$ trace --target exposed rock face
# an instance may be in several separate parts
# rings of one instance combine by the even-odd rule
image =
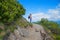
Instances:
[[[7,39],[8,38],[7,40],[54,40],[49,37],[51,36],[46,35],[46,38],[43,34],[47,33],[43,30],[45,29],[41,26],[36,24],[34,24],[32,28],[30,27],[26,29],[25,28],[21,28],[18,26],[17,25],[17,29],[14,30],[14,33],[10,33],[10,35],[8,35]],[[40,33],[40,31],[41,31],[41,32]]]
[[[29,33],[29,31],[27,29],[21,28],[18,26],[16,30],[14,30],[14,33],[11,33],[8,39],[9,40],[23,40],[23,37],[28,37]]]
[[[4,30],[4,26],[0,26],[0,29]]]
[[[12,33],[11,33],[8,39],[9,40],[16,40],[16,36]]]

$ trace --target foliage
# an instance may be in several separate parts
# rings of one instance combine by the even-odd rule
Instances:
[[[21,4],[16,1],[18,0],[0,0],[0,20],[1,22],[9,24],[10,23],[14,21],[18,18],[25,14],[25,10]]]
[[[21,20],[22,15],[24,15],[25,14],[25,10],[23,6],[17,0],[0,0],[0,40],[2,40],[3,36],[9,31],[13,32],[15,28],[16,29],[16,24],[18,19]],[[2,28],[4,28],[3,30]],[[5,34],[3,34],[5,32]],[[17,24],[18,25],[18,24]],[[2,25],[2,26],[1,26]],[[3,33],[2,32],[3,32]]]

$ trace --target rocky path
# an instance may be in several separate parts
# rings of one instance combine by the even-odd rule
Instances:
[[[28,29],[30,31],[29,35],[30,36],[23,39],[26,40],[43,40],[42,36],[41,35],[40,30],[45,33],[45,32],[42,26],[35,24],[33,24],[33,27]]]
[[[31,27],[28,27],[26,30],[25,28],[21,28],[19,26],[17,26],[17,30],[14,31],[14,33],[10,35],[9,40],[46,40],[46,39],[48,40],[51,40],[51,39],[47,39],[47,38],[50,38],[50,36],[47,35],[47,36],[45,35],[45,37],[44,37],[44,34],[46,34],[43,27],[41,25],[38,25],[38,24],[33,24],[33,27],[31,28]],[[45,39],[44,39],[45,38]]]

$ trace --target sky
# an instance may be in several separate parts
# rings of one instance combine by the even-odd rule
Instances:
[[[60,0],[18,0],[20,4],[24,5],[23,6],[26,10],[24,17],[29,21],[28,17],[31,12],[32,15],[32,22],[40,21],[42,17],[43,18],[46,18],[51,21],[59,21],[60,19]]]

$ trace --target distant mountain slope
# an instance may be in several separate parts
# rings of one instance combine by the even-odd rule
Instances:
[[[60,24],[60,21],[57,21],[58,24]]]

